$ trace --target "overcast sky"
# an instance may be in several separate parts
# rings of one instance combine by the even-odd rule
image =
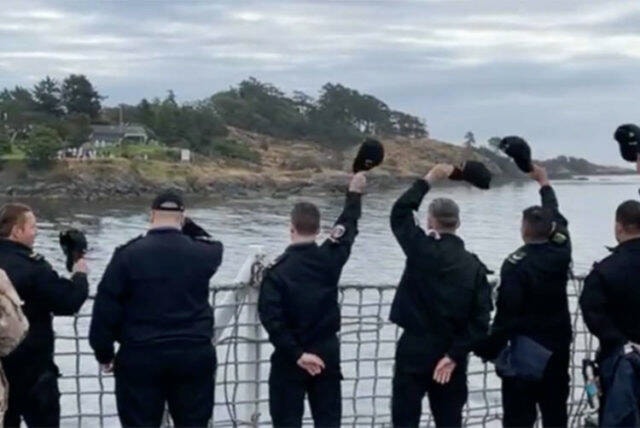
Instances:
[[[542,0],[342,1],[338,2],[264,1],[196,2],[192,1],[64,2],[4,1],[0,13],[0,87],[19,85],[31,86],[46,74],[59,79],[70,73],[85,73],[112,106],[121,102],[136,103],[142,98],[162,97],[172,88],[181,101],[203,98],[251,76],[274,84],[288,92],[299,89],[315,96],[325,82],[338,82],[376,96],[394,108],[425,118],[434,138],[457,142],[471,129],[482,143],[493,135],[522,134],[532,145],[536,158],[570,153],[603,163],[620,163],[612,134],[618,123],[640,121],[640,1]]]

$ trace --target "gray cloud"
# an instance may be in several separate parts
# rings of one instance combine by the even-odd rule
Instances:
[[[181,100],[201,98],[251,75],[271,82],[288,91],[299,89],[314,95],[326,81],[341,82],[382,98],[392,106],[426,118],[435,137],[458,142],[469,128],[481,139],[508,133],[519,133],[530,139],[540,156],[572,153],[603,162],[619,162],[610,136],[614,127],[623,121],[638,121],[636,102],[640,72],[640,4],[635,0],[610,2],[587,0],[519,2],[500,0],[301,2],[297,1],[175,2],[36,2],[27,0],[6,4],[0,11],[0,86],[31,85],[46,74],[60,78],[71,72],[87,74],[108,98],[107,103],[136,102],[143,97],[163,96],[166,89],[174,89]]]

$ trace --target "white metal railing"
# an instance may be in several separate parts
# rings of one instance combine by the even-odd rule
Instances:
[[[212,287],[211,302],[215,310],[215,341],[218,359],[213,427],[271,425],[268,410],[268,378],[272,348],[260,324],[257,313],[258,286],[265,266],[265,255],[262,247],[251,247],[251,253],[232,284]],[[340,285],[340,300],[342,311],[341,337],[343,382],[343,426],[389,426],[391,419],[390,403],[395,344],[400,333],[399,329],[387,320],[396,285]],[[113,378],[99,372],[87,339],[92,300],[76,317],[68,319],[56,328],[66,333],[57,336],[56,360],[62,371],[61,385],[62,422],[64,426],[119,426],[115,404]],[[464,411],[465,425],[486,426],[500,425],[501,413],[500,383],[491,367],[472,356],[469,366],[469,399]],[[582,426],[584,418],[590,414],[584,392],[581,370],[583,358],[589,358],[593,355],[595,340],[585,329],[577,304],[577,297],[583,281],[577,279],[570,282],[570,297],[575,338],[572,348],[571,370],[572,386],[569,402],[570,426]],[[432,421],[425,400],[423,421],[425,425]],[[305,423],[311,422],[309,409],[305,413]]]

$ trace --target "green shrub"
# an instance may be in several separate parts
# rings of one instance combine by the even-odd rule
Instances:
[[[253,163],[260,163],[261,158],[260,153],[252,149],[252,148],[245,144],[232,139],[215,139],[211,145],[211,150],[214,155],[218,155],[224,157],[246,161]]]
[[[31,163],[38,164],[45,164],[56,157],[58,151],[63,148],[63,144],[57,132],[50,128],[42,126],[36,126],[30,131],[28,139],[24,145],[23,149],[26,157]]]

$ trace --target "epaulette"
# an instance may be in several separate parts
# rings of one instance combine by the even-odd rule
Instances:
[[[567,242],[568,238],[564,233],[560,232],[555,232],[551,238],[550,241],[555,244],[558,245],[563,245]]]
[[[40,254],[34,251],[29,255],[29,258],[35,261],[40,262],[45,260],[43,255]]]
[[[120,245],[121,246],[116,247],[116,251],[120,251],[127,247],[133,243],[145,237],[144,233],[132,239],[124,244]]]
[[[332,229],[331,231],[328,239],[333,243],[339,243],[341,238],[343,237],[346,231],[346,229],[344,225],[340,224],[336,224]]]
[[[513,253],[507,258],[508,262],[512,263],[513,264],[517,264],[527,256],[526,252],[522,250],[517,250],[517,251]]]
[[[270,270],[274,268],[287,258],[287,253],[285,252],[273,260],[273,261],[265,268]]]
[[[197,241],[211,244],[217,242],[213,237],[209,236],[199,236],[192,238]]]

